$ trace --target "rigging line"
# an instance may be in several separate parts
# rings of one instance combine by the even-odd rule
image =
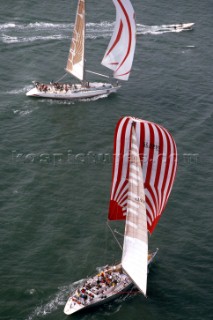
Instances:
[[[115,235],[108,222],[107,220],[106,224],[107,222],[107,225],[111,232],[113,236],[121,250],[122,250],[122,247]]]
[[[95,72],[92,71],[87,69],[86,71],[85,69],[86,72],[94,74],[99,75],[106,78],[110,78],[110,76],[105,75]]]
[[[58,82],[67,76],[67,73],[65,73],[62,77],[57,80],[56,82]]]
[[[115,229],[114,228],[114,233],[115,233],[123,237],[125,236],[119,232]]]

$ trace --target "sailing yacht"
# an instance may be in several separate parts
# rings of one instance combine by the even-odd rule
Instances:
[[[136,41],[136,29],[135,14],[130,0],[113,0],[116,10],[116,18],[114,31],[102,61],[102,65],[113,71],[113,76],[116,81],[115,83],[101,82],[89,82],[85,76],[86,71],[102,76],[101,74],[91,71],[85,69],[85,35],[86,31],[85,10],[85,4],[86,0],[78,0],[78,4],[73,34],[66,67],[66,72],[70,74],[80,81],[77,83],[62,83],[58,82],[46,84],[38,82],[33,82],[36,86],[25,94],[28,96],[58,99],[77,99],[105,96],[116,92],[121,87],[118,82],[118,80],[128,80],[132,66],[134,56]]]
[[[124,117],[118,123],[115,131],[114,148],[113,171],[112,183],[108,219],[111,220],[125,220],[125,226],[121,260],[119,264],[105,266],[99,273],[94,276],[89,278],[70,295],[64,309],[64,313],[68,315],[72,314],[80,310],[105,303],[128,291],[134,284],[146,297],[148,267],[157,253],[157,250],[149,255],[148,250],[148,232],[151,234],[155,228],[165,207],[174,182],[177,166],[177,151],[175,141],[169,132],[161,126],[151,122],[130,117]]]

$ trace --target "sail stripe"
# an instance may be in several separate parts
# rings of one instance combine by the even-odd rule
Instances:
[[[152,188],[151,179],[151,173],[153,172],[154,160],[154,148],[149,148],[149,160],[147,164],[147,169],[145,177],[145,187],[149,192],[151,200],[154,210],[153,214],[156,215],[157,203],[157,199],[155,198],[154,189]],[[147,126],[149,129],[149,141],[153,141],[155,145],[155,139],[153,127],[151,123],[150,122]],[[150,143],[151,142],[148,142],[148,146]],[[146,195],[147,197],[147,192]]]
[[[118,127],[118,131],[116,134],[117,137],[118,135],[118,142],[117,144],[114,139],[114,152],[113,158],[114,156],[113,173],[115,170],[114,177],[115,175],[115,179],[113,179],[113,184],[112,189],[113,197],[115,197],[114,192],[114,190],[118,189],[118,185],[120,180],[121,180],[121,174],[123,166],[121,163],[122,161],[121,156],[121,154],[123,159],[124,150],[125,136],[122,132],[122,130],[126,131],[126,127],[128,123],[129,122],[125,120],[127,119],[123,119],[123,122],[121,119],[121,126]],[[119,164],[118,166],[118,162],[120,162]],[[127,168],[126,166],[125,170]],[[125,176],[124,179],[126,178]],[[124,121],[124,125],[123,123]]]
[[[127,194],[129,195],[127,196],[130,196],[134,198],[137,198],[137,194],[133,194],[135,193],[129,191]]]
[[[119,170],[118,175],[120,177],[121,181],[126,181],[126,180],[128,176],[128,154],[129,146],[129,142],[124,136],[124,141],[123,146],[124,144],[124,149],[122,148],[120,149],[120,153],[119,160],[122,165],[121,170]],[[123,187],[121,183],[117,190],[115,194],[115,198],[117,197],[119,192],[122,192]],[[127,137],[130,132],[131,126],[127,127]],[[122,154],[123,151],[123,156]]]
[[[125,222],[131,227],[135,229],[137,229],[137,225],[134,223],[130,221]]]
[[[129,166],[131,166],[131,168],[137,172],[139,172],[139,168],[133,163]]]
[[[118,192],[117,198],[116,196],[117,201],[122,201],[123,198],[125,198],[127,190],[128,190],[128,184],[129,183],[125,182],[125,186],[123,187],[121,192],[119,194]]]
[[[119,70],[125,62],[127,58],[129,55],[131,47],[132,39],[131,25],[129,17],[126,10],[120,0],[118,0],[118,2],[120,5],[126,19],[127,24],[128,28],[128,35],[129,33],[128,40],[128,46],[126,52],[126,54],[123,60],[120,64],[118,68],[116,70],[114,74],[116,75],[117,72],[117,75]]]
[[[168,181],[166,175],[164,175],[163,183],[162,185],[163,195],[163,199],[161,200],[163,200],[162,204],[165,201],[167,192],[167,183]],[[171,157],[167,157],[166,159],[165,172],[167,172],[171,173],[170,170],[171,166],[170,168],[171,162]],[[171,146],[169,142],[169,139],[166,133],[166,140],[165,144],[167,145],[167,153],[171,154]]]
[[[176,172],[177,160],[177,153],[176,146],[174,140],[171,136],[168,136],[169,139],[171,144],[170,164],[169,172],[171,172],[170,179],[170,181],[167,181],[167,190],[166,194],[165,201],[166,202],[168,198],[171,191],[171,187],[173,184]],[[162,206],[162,210],[164,209],[165,205],[164,203]]]
[[[129,175],[129,177],[131,177],[135,179],[137,182],[137,175],[133,172],[132,171]],[[133,170],[135,169],[133,168],[132,166]]]
[[[130,212],[134,215],[138,215],[138,212],[130,207],[128,208],[128,212]]]
[[[158,203],[158,212],[161,205],[161,200],[162,202],[161,196],[161,194],[160,189],[161,191],[162,181],[161,176],[163,176],[164,172],[162,167],[163,163],[162,164],[163,158],[163,154],[162,156],[163,150],[159,150],[157,165],[156,170],[156,177],[154,183],[154,187],[157,193]],[[163,133],[160,127],[156,127],[159,140],[159,144],[160,146],[163,145]],[[162,173],[161,175],[161,171],[162,169]]]
[[[123,23],[121,19],[117,35],[115,40],[113,44],[106,54],[106,56],[108,56],[118,43],[120,40],[123,29]],[[111,64],[116,64],[117,66],[118,62],[111,62]]]
[[[146,187],[145,191],[145,194],[146,204],[149,205],[150,210],[147,210],[147,214],[153,222],[156,216],[156,208],[153,200],[149,190]]]
[[[148,231],[152,233],[167,203],[174,181],[177,165],[177,149],[173,138],[167,130],[161,126],[151,122],[130,117],[125,117],[120,119],[115,130],[114,145],[113,166],[113,170],[111,196],[109,210],[109,219],[125,219],[127,204],[127,191],[129,178],[131,182],[136,185],[134,174],[138,170],[137,166],[130,162],[130,167],[134,169],[133,174],[129,174],[127,163],[129,158],[128,153],[130,149],[130,134],[133,123],[135,127],[136,143],[136,147],[138,147],[142,170],[143,171],[145,194]],[[132,157],[136,157],[135,142],[133,145]]]
[[[138,186],[138,182],[133,179],[129,178],[129,182],[130,182],[136,186]]]
[[[135,203],[135,202],[130,199],[128,201],[129,205],[130,205],[137,209],[139,206],[139,205]]]

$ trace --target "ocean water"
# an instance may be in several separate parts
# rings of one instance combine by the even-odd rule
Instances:
[[[15,1],[8,0],[1,3],[0,46],[1,50],[0,101],[1,172],[0,187],[1,194],[0,235],[0,306],[0,320],[33,320],[66,319],[63,309],[69,293],[81,280],[96,272],[96,268],[120,259],[121,253],[106,226],[111,179],[114,128],[120,117],[129,115],[153,121],[164,126],[172,133],[178,148],[179,162],[176,180],[166,209],[154,233],[149,240],[150,249],[160,248],[159,253],[149,272],[147,299],[139,294],[124,296],[106,305],[72,316],[76,319],[168,320],[207,320],[212,318],[212,296],[213,292],[212,269],[213,262],[212,251],[212,139],[213,135],[212,116],[213,53],[212,40],[212,1],[134,0],[137,23],[137,44],[135,58],[130,79],[117,94],[109,97],[78,102],[26,98],[25,94],[32,86],[31,80],[37,80],[42,82],[59,79],[64,73],[76,9],[76,1],[47,0],[42,2],[21,0]],[[88,68],[101,73],[107,72],[100,63],[112,32],[115,12],[112,2],[89,0],[87,6],[87,24],[86,61]],[[190,31],[175,32],[168,25],[182,22],[195,22],[194,30]],[[119,223],[116,228],[123,228]]]

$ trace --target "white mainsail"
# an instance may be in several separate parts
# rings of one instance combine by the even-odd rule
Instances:
[[[113,77],[117,79],[124,80],[128,80],[130,73],[133,61],[135,49],[136,41],[136,30],[135,13],[130,0],[113,0],[116,10],[116,19],[114,31],[111,39],[102,61],[102,65],[114,71]]]
[[[145,200],[144,185],[139,152],[136,139],[136,135],[134,127],[132,127],[129,167],[128,197],[127,202],[127,207],[125,231],[124,238],[122,260],[122,266],[125,271],[141,291],[146,295],[147,281],[148,245],[147,222]]]
[[[70,73],[74,76],[78,78],[79,80],[83,80],[84,78],[84,65],[85,43],[85,0],[79,0],[76,14],[76,18],[74,28],[72,40],[69,53],[67,62],[66,71]]]

